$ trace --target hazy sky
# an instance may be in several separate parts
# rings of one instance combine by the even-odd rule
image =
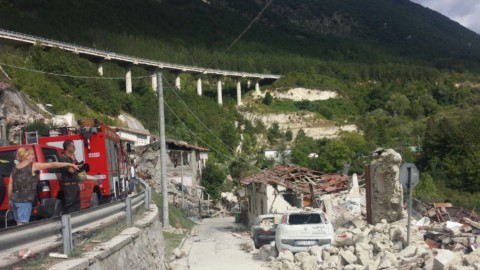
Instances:
[[[480,0],[410,0],[413,2],[418,3],[422,5],[438,12],[444,15],[466,27],[480,34]]]

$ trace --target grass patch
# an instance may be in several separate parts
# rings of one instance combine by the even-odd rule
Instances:
[[[178,208],[171,204],[169,204],[169,222],[171,226],[177,228],[181,228],[191,230],[195,224],[195,223],[185,217],[186,215],[182,209]],[[166,259],[170,258],[174,249],[178,247],[182,241],[186,236],[186,234],[177,234],[173,233],[163,232],[164,240],[165,238],[166,254]],[[160,212],[160,219],[163,220],[163,213],[162,209],[163,204],[161,195],[152,189],[152,196]]]
[[[169,222],[172,227],[179,228],[188,229],[188,230],[192,229],[195,224],[195,223],[188,219],[187,219],[185,214],[183,210],[169,203]],[[153,190],[152,191],[152,196],[159,210],[160,214],[160,219],[162,222],[163,218],[163,204],[161,195],[157,192]]]
[[[164,232],[163,234],[166,244],[166,257],[167,259],[171,257],[172,255],[173,250],[179,246],[186,234],[180,234],[170,233]]]

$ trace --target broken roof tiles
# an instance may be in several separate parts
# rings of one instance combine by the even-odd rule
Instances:
[[[295,192],[310,193],[310,185],[312,185],[315,192],[325,193],[329,193],[347,189],[350,177],[341,175],[331,175],[318,171],[309,169],[304,167],[290,166],[278,166],[271,170],[266,170],[251,176],[246,177],[240,180],[240,183],[248,185],[253,182],[258,183],[271,184],[269,185],[275,184],[280,185],[293,190]]]

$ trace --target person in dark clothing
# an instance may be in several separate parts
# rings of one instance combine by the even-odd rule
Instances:
[[[80,179],[78,175],[79,170],[83,165],[79,165],[74,153],[75,151],[75,146],[73,140],[66,140],[63,144],[64,152],[63,156],[58,160],[65,162],[76,164],[78,168],[72,167],[66,167],[61,169],[61,189],[63,193],[64,197],[63,205],[65,214],[71,213],[80,210],[80,190],[79,185]]]
[[[32,207],[32,203],[34,203],[37,185],[36,171],[53,168],[71,167],[75,169],[79,169],[77,165],[71,163],[61,162],[41,163],[37,162],[33,162],[35,156],[32,148],[22,147],[17,150],[16,157],[19,163],[12,170],[10,177],[11,181],[9,181],[8,188],[9,203],[18,226],[29,222]]]

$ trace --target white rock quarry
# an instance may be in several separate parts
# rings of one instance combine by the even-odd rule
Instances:
[[[303,88],[293,88],[286,91],[271,91],[270,93],[274,98],[283,99],[288,99],[296,101],[307,100],[313,101],[318,100],[325,100],[338,97],[338,93],[334,91],[326,90],[311,89]],[[264,92],[253,92],[254,98],[258,99],[265,97],[266,91]]]
[[[314,139],[327,138],[336,138],[340,131],[349,131],[347,132],[359,131],[355,125],[342,125],[338,126],[337,124],[322,118],[314,113],[308,112],[259,114],[248,112],[244,113],[240,112],[247,119],[255,123],[256,120],[261,120],[267,128],[271,127],[273,123],[278,123],[280,130],[284,132],[289,129],[291,130],[294,138],[296,137],[300,129],[304,131],[306,135]],[[288,99],[296,101],[307,100],[313,101],[318,100],[325,100],[333,98],[340,98],[336,91],[300,88],[293,88],[286,91],[269,91],[272,96],[276,99]],[[254,99],[259,99],[265,97],[266,91],[264,92],[252,92]]]

